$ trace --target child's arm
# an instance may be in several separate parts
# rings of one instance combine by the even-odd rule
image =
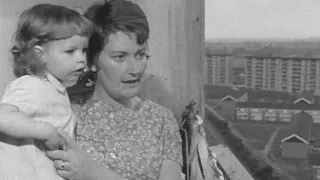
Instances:
[[[65,146],[64,142],[62,140],[57,128],[49,123],[34,120],[32,117],[39,116],[38,112],[42,105],[48,103],[45,97],[51,95],[45,93],[48,89],[48,84],[39,78],[32,76],[25,76],[15,80],[8,85],[2,97],[0,105],[0,132],[12,137],[17,138],[27,138],[39,140],[44,141],[49,149],[53,149],[58,148]],[[49,85],[49,91],[51,88]]]
[[[41,140],[47,140],[54,135],[57,131],[57,129],[52,125],[48,123],[33,120],[22,115],[19,111],[17,107],[7,104],[3,104],[1,105],[0,106],[0,132],[1,132],[7,135],[17,138],[29,138]]]

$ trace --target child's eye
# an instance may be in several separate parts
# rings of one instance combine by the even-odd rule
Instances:
[[[71,50],[64,51],[69,54],[75,53],[73,52],[76,50],[72,49],[69,49]]]
[[[83,52],[86,53],[88,50],[88,48],[83,48]]]

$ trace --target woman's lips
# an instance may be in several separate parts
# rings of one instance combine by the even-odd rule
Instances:
[[[140,79],[132,79],[130,80],[122,81],[122,83],[129,84],[134,84],[140,82]]]

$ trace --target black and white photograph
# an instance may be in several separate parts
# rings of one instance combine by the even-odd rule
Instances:
[[[320,180],[320,20],[320,1],[313,0],[75,0],[0,0],[0,180]]]

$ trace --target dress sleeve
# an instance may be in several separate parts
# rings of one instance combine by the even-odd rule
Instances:
[[[170,160],[174,161],[178,163],[182,166],[182,142],[179,130],[179,127],[175,118],[174,117],[172,112],[170,111],[169,110],[165,118],[164,125],[164,143],[163,156],[163,160]]]
[[[16,107],[23,115],[30,116],[34,115],[36,113],[39,102],[38,103],[39,95],[36,91],[35,93],[33,86],[35,86],[35,84],[34,84],[29,80],[30,81],[22,82],[13,82],[9,84],[5,90],[4,94],[1,101],[0,105],[10,105]]]

